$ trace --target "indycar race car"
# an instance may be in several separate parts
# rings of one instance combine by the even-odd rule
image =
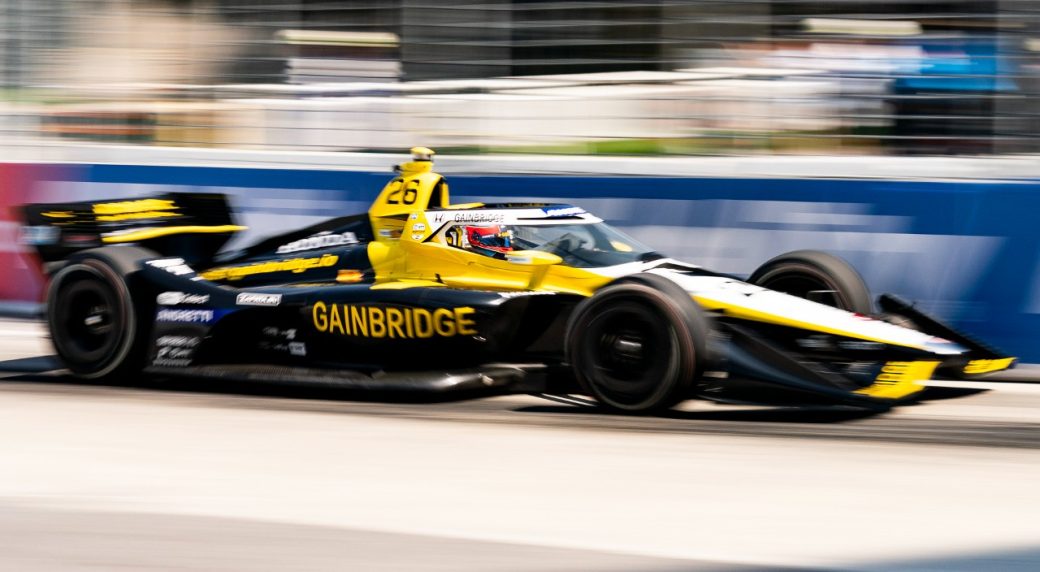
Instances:
[[[144,373],[312,383],[375,391],[532,392],[587,395],[606,407],[627,412],[658,412],[691,397],[771,403],[825,403],[884,408],[914,397],[934,374],[964,378],[1009,368],[1016,360],[953,329],[894,296],[880,296],[878,314],[862,278],[843,260],[819,251],[796,251],[770,260],[744,280],[671,259],[621,233],[581,208],[563,204],[451,204],[446,179],[433,171],[432,150],[415,147],[412,160],[401,165],[366,214],[344,216],[270,238],[238,251],[219,252],[238,227],[223,194],[175,193],[150,198],[25,206],[24,240],[34,245],[51,277],[46,300],[47,322],[58,356],[73,374],[91,380]]]

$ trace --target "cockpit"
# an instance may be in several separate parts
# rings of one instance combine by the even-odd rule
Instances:
[[[516,209],[464,211],[444,217],[445,223],[433,239],[453,247],[495,258],[504,258],[511,253],[521,251],[541,251],[559,256],[565,265],[582,268],[604,267],[633,262],[650,260],[661,257],[649,247],[628,236],[576,207],[569,207],[570,215],[561,217],[547,216],[553,209]]]

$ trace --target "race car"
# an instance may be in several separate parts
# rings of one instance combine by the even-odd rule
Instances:
[[[744,280],[666,257],[579,207],[565,204],[451,204],[447,180],[433,170],[433,150],[416,147],[366,213],[341,217],[265,239],[242,250],[221,251],[231,236],[245,228],[235,223],[227,198],[221,194],[175,193],[149,198],[24,206],[24,241],[34,245],[51,276],[46,299],[47,324],[58,356],[73,374],[88,379],[155,374],[311,383],[382,392],[531,392],[587,395],[606,408],[633,413],[659,412],[692,397],[765,403],[827,403],[882,409],[913,398],[934,374],[963,378],[1010,368],[1015,359],[949,327],[894,296],[880,296],[877,313],[864,280],[843,260],[819,251],[800,251],[777,256]]]

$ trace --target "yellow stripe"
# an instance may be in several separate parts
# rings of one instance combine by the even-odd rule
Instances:
[[[444,284],[432,281],[405,279],[396,281],[376,284],[371,287],[372,290],[397,290],[421,287],[444,287]]]
[[[888,339],[875,337],[809,322],[797,320],[786,317],[719,302],[719,301],[694,295],[693,298],[703,307],[709,310],[723,310],[726,314],[743,319],[804,329],[816,332],[826,333],[863,340],[918,349],[925,349],[921,346],[897,342]]]
[[[146,228],[116,235],[103,237],[102,241],[106,243],[119,243],[134,242],[171,235],[188,233],[193,234],[199,233],[204,234],[237,232],[249,228],[245,226],[234,225],[200,226],[192,225],[185,226],[175,226],[152,228]]]
[[[993,359],[985,359],[971,360],[963,369],[964,374],[981,374],[1004,370],[1009,368],[1016,358],[1010,357],[1009,358]]]
[[[924,386],[916,382],[930,379],[940,362],[936,361],[922,361],[910,362],[892,361],[886,363],[872,385],[858,390],[855,393],[883,399],[899,399],[923,390]]]

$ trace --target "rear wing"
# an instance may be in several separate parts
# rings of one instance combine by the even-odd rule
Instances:
[[[212,257],[234,233],[246,229],[234,223],[226,195],[214,193],[169,193],[142,198],[66,203],[33,204],[22,206],[23,226],[20,241],[34,247],[44,262],[59,261],[77,251],[111,244],[134,243],[143,244],[164,256],[179,256],[196,261]]]

